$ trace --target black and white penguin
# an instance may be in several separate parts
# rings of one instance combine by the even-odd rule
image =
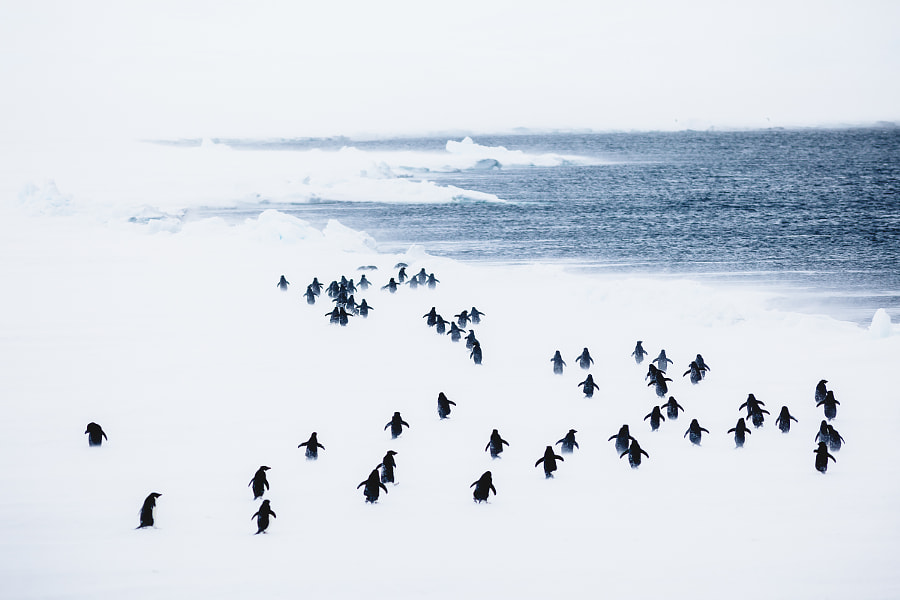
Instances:
[[[689,366],[689,368],[683,375],[683,377],[690,374],[690,379],[691,383],[695,385],[699,383],[703,378],[703,373],[696,361],[692,361]]]
[[[325,449],[324,445],[320,444],[317,439],[317,432],[312,432],[310,438],[305,442],[298,445],[298,448],[306,446],[305,456],[309,460],[316,460],[318,457],[318,448]]]
[[[835,399],[834,394],[832,390],[828,390],[824,399],[816,404],[816,406],[824,406],[824,413],[827,419],[832,421],[836,416],[836,407],[841,403]]]
[[[438,315],[436,311],[436,307],[432,306],[430,311],[423,315],[426,320],[426,324],[430,327],[435,325],[437,321]]]
[[[376,310],[367,303],[366,299],[363,299],[359,305],[359,315],[363,317],[363,318],[367,318],[368,314],[370,310]]]
[[[620,454],[628,450],[630,441],[635,439],[630,434],[628,425],[624,424],[620,429],[617,434],[609,437],[608,441],[615,439],[615,448],[617,453]]]
[[[643,420],[651,419],[650,420],[651,431],[657,431],[660,426],[660,421],[665,421],[665,417],[662,416],[661,411],[659,406],[654,406],[650,414],[646,415]]]
[[[642,346],[642,341],[638,340],[634,350],[631,355],[634,356],[636,364],[640,364],[643,362],[644,356],[648,354]]]
[[[485,451],[490,450],[490,454],[492,458],[498,458],[503,451],[503,445],[509,445],[509,443],[500,436],[497,429],[493,429],[488,443],[485,448]]]
[[[580,447],[575,439],[575,434],[577,431],[571,428],[566,435],[561,439],[556,442],[556,444],[561,444],[561,453],[573,453],[575,448]]]
[[[492,476],[491,471],[486,471],[477,481],[472,483],[469,488],[474,487],[473,498],[476,503],[481,502],[486,502],[491,491],[496,495],[497,493],[492,481]]]
[[[309,305],[314,305],[316,301],[318,294],[314,292],[314,291],[311,285],[308,285],[306,291],[304,295]]]
[[[642,459],[641,454],[649,458],[649,454],[641,448],[637,440],[632,438],[631,444],[628,449],[620,453],[620,459],[627,454],[629,458],[629,463],[631,468],[635,469],[639,467]]]
[[[828,381],[823,379],[818,382],[815,389],[815,398],[816,406],[825,399],[828,390],[827,389],[826,385]]]
[[[440,419],[444,419],[448,418],[451,411],[450,405],[456,406],[456,403],[448,399],[444,393],[440,391],[437,399],[438,413]]]
[[[84,433],[88,435],[89,446],[100,446],[103,439],[108,439],[105,433],[100,425],[91,421],[86,427],[86,429]]]
[[[656,374],[654,380],[648,383],[647,386],[654,385],[655,387],[655,391],[658,397],[664,398],[668,392],[667,382],[671,382],[673,380],[664,376],[664,372],[660,370]]]
[[[790,414],[787,406],[783,406],[778,416],[775,421],[776,425],[783,433],[789,433],[791,425],[789,421],[799,422]]]
[[[670,396],[666,404],[660,405],[660,408],[666,408],[667,413],[666,416],[671,420],[677,420],[679,410],[684,411],[684,409],[676,400],[674,396]]]
[[[371,282],[367,279],[365,274],[362,274],[358,283],[358,287],[361,291],[365,291],[371,286]]]
[[[577,358],[579,366],[585,370],[590,369],[591,365],[594,361],[590,355],[589,351],[587,347],[585,347],[582,352]]]
[[[406,272],[405,268],[407,267],[403,266],[399,269],[396,280],[397,279],[398,283],[404,283],[408,278],[408,276]]]
[[[669,363],[674,364],[674,362],[666,357],[666,354],[663,348],[657,358],[652,361],[656,363],[657,368],[663,373],[665,373],[667,369],[667,366]]]
[[[706,372],[711,370],[708,364],[704,360],[701,354],[697,353],[695,360],[700,370],[703,377],[705,377]]]
[[[474,345],[479,343],[477,339],[475,338],[475,334],[474,330],[470,329],[466,337],[465,336],[466,342],[466,348],[471,349]]]
[[[840,451],[844,440],[837,430],[829,424],[827,425],[828,431],[828,446],[830,450],[835,451]]]
[[[269,525],[269,517],[276,518],[277,516],[270,506],[270,500],[266,499],[261,504],[258,510],[250,519],[256,518],[257,522],[258,530],[255,534],[265,533],[265,531]]]
[[[440,335],[445,335],[447,332],[447,325],[451,323],[444,320],[441,315],[437,315],[435,326],[436,333]]]
[[[683,437],[690,435],[689,439],[691,443],[696,445],[700,445],[702,434],[701,432],[709,433],[709,431],[701,426],[697,420],[698,419],[693,419],[690,424],[689,428],[685,433]]]
[[[827,472],[829,458],[836,463],[836,459],[828,452],[828,448],[826,442],[819,442],[817,448],[813,451],[816,455],[815,464],[815,469],[823,474]]]
[[[379,479],[378,468],[372,470],[368,478],[360,483],[357,487],[357,489],[364,486],[364,494],[366,502],[373,503],[377,502],[380,489],[387,493],[388,491],[386,487]]]
[[[592,397],[595,390],[600,387],[595,383],[593,379],[592,374],[588,374],[585,380],[577,384],[578,387],[582,387],[585,397],[590,398]]]
[[[315,276],[313,280],[309,286],[315,294],[316,296],[320,295],[323,286]]]
[[[470,357],[476,365],[481,365],[483,356],[481,347],[479,342],[475,341],[471,348]]]
[[[402,431],[402,426],[410,427],[408,423],[403,420],[400,415],[399,410],[393,414],[391,421],[388,422],[384,428],[385,431],[389,426],[391,429],[392,438],[396,438],[401,435]]]
[[[434,273],[432,273],[428,275],[426,283],[427,287],[433,289],[436,287],[437,283],[440,283],[440,279],[439,281],[435,276]]]
[[[382,483],[395,483],[394,471],[397,465],[394,456],[398,453],[392,450],[388,450],[377,468],[381,468],[381,472],[380,479]]]
[[[457,342],[461,339],[462,335],[466,331],[458,327],[456,323],[451,323],[450,329],[447,333],[451,336],[451,341]]]
[[[553,370],[554,374],[563,374],[563,368],[566,364],[562,358],[559,350],[557,350],[552,358],[550,359],[553,364]]]
[[[150,493],[145,499],[140,510],[138,529],[146,527],[151,527],[155,525],[154,512],[156,505],[156,499],[163,494],[157,493]]]
[[[458,326],[463,329],[468,326],[469,315],[467,310],[462,310],[461,313],[454,315],[457,320]]]
[[[563,457],[555,454],[551,446],[547,446],[543,456],[535,462],[535,467],[543,463],[545,478],[549,478],[553,477],[553,472],[557,470],[557,466],[556,461],[564,461]]]
[[[283,291],[287,291],[290,284],[289,283],[286,279],[284,275],[281,275],[280,279],[276,286],[277,287]]]
[[[254,500],[263,496],[266,489],[269,489],[270,485],[267,479],[266,471],[271,468],[267,466],[261,466],[256,472],[247,487],[251,487],[254,495]]]
[[[483,316],[486,314],[476,309],[478,308],[473,306],[469,312],[469,317],[473,324],[480,324],[481,316]]]
[[[391,293],[395,293],[397,290],[398,285],[394,279],[395,278],[390,278],[389,282],[384,286],[382,286],[381,290],[387,290]]]
[[[745,436],[752,433],[747,427],[744,418],[742,417],[738,419],[736,426],[728,430],[727,433],[734,433],[734,437],[735,443],[737,448],[743,447],[745,440]]]

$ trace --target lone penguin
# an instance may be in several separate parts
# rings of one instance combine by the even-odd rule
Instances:
[[[826,442],[819,442],[817,448],[813,451],[816,455],[815,464],[815,469],[823,474],[827,472],[829,458],[836,463],[836,459],[828,452],[828,448]]]
[[[163,494],[153,492],[146,497],[140,510],[140,522],[138,529],[146,527],[150,527],[154,526],[154,512],[156,505],[156,499]]]
[[[100,446],[103,439],[108,439],[105,433],[100,425],[91,421],[87,426],[84,433],[88,435],[89,446]]]
[[[615,448],[617,453],[620,454],[628,450],[630,441],[635,439],[630,434],[628,425],[624,424],[620,429],[617,434],[609,437],[608,441],[615,439]]]
[[[667,366],[669,363],[674,364],[674,362],[666,357],[666,354],[663,348],[657,358],[652,361],[656,363],[657,368],[663,373],[665,373],[667,369]]]
[[[266,499],[261,504],[258,510],[250,519],[256,518],[257,522],[258,530],[255,535],[265,532],[269,525],[269,517],[276,518],[277,516],[270,506],[270,500]]]
[[[554,374],[563,374],[563,368],[566,364],[562,358],[559,350],[557,350],[552,358],[550,359],[553,364],[553,370]]]
[[[637,440],[632,438],[632,441],[628,449],[621,453],[620,454],[620,459],[627,454],[629,458],[629,463],[631,468],[635,469],[639,467],[641,463],[641,454],[649,458],[649,454],[641,448]]]
[[[364,495],[367,503],[373,503],[377,502],[381,488],[386,494],[388,491],[386,487],[379,479],[378,468],[372,470],[368,478],[360,483],[357,487],[357,489],[364,486]]]
[[[582,387],[585,397],[590,398],[592,397],[595,390],[600,387],[595,383],[593,378],[591,374],[588,374],[585,380],[577,384],[578,387]]]
[[[394,469],[397,467],[394,456],[398,453],[392,450],[386,451],[386,453],[382,461],[378,466],[381,470],[380,479],[382,483],[395,483]]]
[[[471,484],[470,487],[475,487],[473,494],[474,501],[477,503],[482,502],[486,502],[491,491],[496,495],[497,493],[492,481],[492,476],[491,471],[486,471],[479,479]]]
[[[816,406],[824,406],[824,413],[827,419],[832,421],[836,416],[836,407],[841,403],[835,399],[834,394],[832,390],[828,390],[824,399],[816,404]]]
[[[491,450],[490,451],[491,458],[498,458],[503,451],[503,445],[509,445],[509,443],[500,436],[497,429],[493,429],[488,443],[485,448],[485,451]]]
[[[289,283],[286,279],[284,275],[281,275],[280,279],[276,286],[283,291],[287,291],[290,284]]]
[[[393,415],[391,420],[385,425],[384,430],[386,430],[389,426],[391,429],[392,439],[396,438],[401,435],[402,431],[402,426],[410,427],[408,423],[404,421],[400,415],[400,411],[396,411]]]
[[[742,417],[738,419],[736,426],[728,430],[727,433],[734,433],[734,437],[735,443],[737,448],[743,447],[745,440],[745,436],[752,433],[747,427],[744,418]]]
[[[438,413],[440,419],[444,419],[448,418],[451,411],[450,405],[456,406],[456,403],[448,399],[444,393],[440,391],[437,400]]]
[[[650,414],[646,415],[643,420],[651,419],[650,420],[651,431],[657,431],[660,426],[660,421],[665,421],[665,417],[662,416],[661,411],[659,406],[654,406]]]
[[[535,462],[535,468],[543,462],[545,478],[549,478],[553,477],[553,472],[557,470],[556,460],[564,461],[563,457],[555,454],[553,450],[552,446],[547,446],[543,456]]]
[[[677,420],[679,410],[684,411],[684,409],[676,400],[674,396],[670,396],[666,404],[661,405],[660,408],[666,408],[667,413],[666,416],[671,420]]]
[[[570,454],[574,452],[574,449],[580,447],[575,439],[575,434],[577,431],[571,428],[566,435],[561,439],[556,442],[556,444],[561,444],[561,451],[563,454],[568,453]]]
[[[269,489],[270,486],[265,472],[271,468],[267,466],[260,466],[248,485],[248,487],[252,487],[254,495],[254,500],[255,500],[263,496],[266,489]]]
[[[318,448],[325,449],[325,446],[319,443],[317,439],[317,432],[312,432],[310,438],[305,442],[298,445],[298,448],[306,446],[305,456],[309,460],[316,460],[318,457]]]
[[[591,366],[594,361],[590,355],[589,351],[587,347],[585,347],[582,352],[577,358],[579,366],[583,369],[586,370],[590,369]]]
[[[699,446],[702,438],[702,432],[710,433],[709,431],[701,426],[700,425],[697,419],[693,419],[683,437],[691,436],[689,438],[691,443]]]
[[[636,344],[635,348],[631,355],[634,356],[636,364],[640,364],[643,362],[644,356],[648,354],[642,346],[642,341],[638,340]]]
[[[783,406],[778,416],[775,421],[776,425],[783,433],[789,433],[791,425],[790,421],[799,422],[790,414],[787,406]]]

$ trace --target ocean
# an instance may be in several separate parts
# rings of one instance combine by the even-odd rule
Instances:
[[[898,128],[868,129],[525,134],[475,137],[461,143],[441,137],[358,140],[347,139],[213,140],[239,151],[319,152],[336,155],[350,148],[365,154],[405,157],[467,154],[477,159],[460,166],[432,162],[403,165],[402,158],[384,167],[388,177],[467,191],[445,202],[409,199],[399,202],[362,194],[349,199],[320,193],[301,200],[261,197],[260,202],[191,209],[188,219],[218,215],[230,220],[251,217],[271,207],[319,226],[331,219],[375,237],[380,251],[396,252],[418,243],[430,254],[466,261],[501,263],[558,262],[573,270],[596,275],[635,273],[663,278],[688,278],[725,285],[750,286],[774,292],[772,307],[827,315],[865,325],[876,309],[884,308],[894,317],[900,316],[900,136]]]

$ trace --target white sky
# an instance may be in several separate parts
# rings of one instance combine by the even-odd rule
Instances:
[[[123,134],[130,137],[273,136],[507,130],[513,127],[623,129],[859,124],[900,118],[900,1],[633,2],[413,1],[236,1],[70,2],[0,0],[0,133],[6,140],[74,134]]]

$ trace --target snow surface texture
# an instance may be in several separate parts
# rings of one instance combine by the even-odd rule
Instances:
[[[900,406],[893,373],[900,346],[898,328],[880,311],[868,330],[823,317],[765,310],[765,297],[681,281],[575,275],[543,265],[506,268],[465,265],[429,256],[416,246],[403,255],[379,255],[370,237],[332,222],[322,231],[274,210],[233,228],[215,218],[166,229],[156,220],[127,222],[145,199],[136,196],[104,213],[86,187],[59,184],[24,193],[48,199],[41,211],[3,197],[0,274],[4,287],[0,335],[5,432],[0,441],[0,595],[4,598],[245,598],[249,597],[544,598],[572,595],[641,598],[895,598],[900,596],[900,530],[897,428]],[[376,286],[356,295],[376,308],[367,319],[353,316],[347,328],[329,324],[327,296],[310,307],[301,295],[314,276],[326,284],[342,275],[359,280],[361,264],[379,267],[366,273]],[[814,439],[824,414],[812,399],[816,382],[824,377],[840,402],[834,424],[846,442],[824,476],[814,469]],[[482,366],[473,364],[464,345],[437,334],[421,318],[433,305],[445,319],[473,305],[487,314],[474,328],[485,352]],[[670,390],[686,412],[652,432],[644,417],[660,400],[644,380],[649,360],[663,348],[672,360]],[[397,451],[397,482],[373,506],[356,489],[389,449]],[[436,274],[437,289],[381,291],[399,260]],[[730,433],[750,392],[772,413],[738,450]],[[259,465],[269,465],[267,498],[278,515],[261,536],[251,516],[259,507],[247,485]],[[533,463],[573,427],[580,446],[549,480]],[[607,440],[625,422],[650,456],[633,470]],[[155,528],[135,530],[142,501],[151,492],[159,492]],[[498,494],[476,505],[469,485],[490,469]],[[680,375],[699,351],[713,369],[698,386]],[[496,461],[483,450],[494,427],[510,444]],[[89,421],[100,423],[110,439],[92,449],[82,432]],[[683,437],[692,417],[710,431],[698,448]],[[298,447],[314,430],[325,447],[313,462]],[[773,419],[784,404],[798,420],[787,435],[778,431]],[[397,440],[382,428],[397,410],[410,425]],[[439,420],[435,402],[441,390],[456,404],[449,419]],[[577,385],[590,372],[600,387],[589,400]],[[638,339],[651,354],[640,366],[629,355]],[[582,371],[575,359],[587,345],[596,363]],[[569,366],[554,376],[550,359],[558,348]],[[206,183],[171,189],[186,198]],[[286,293],[275,288],[282,273],[292,285]]]

